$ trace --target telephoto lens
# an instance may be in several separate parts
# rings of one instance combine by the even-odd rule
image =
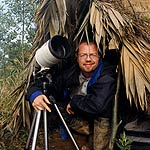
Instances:
[[[42,47],[37,50],[35,56],[36,62],[43,68],[50,68],[55,64],[59,63],[62,59],[67,59],[70,55],[70,46],[67,39],[65,39],[67,38],[60,35],[57,35],[55,36],[50,39],[45,43],[42,46]]]

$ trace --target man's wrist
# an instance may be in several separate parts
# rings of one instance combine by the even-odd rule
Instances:
[[[33,93],[32,94],[30,97],[29,101],[31,102],[29,103],[32,103],[36,97],[42,94],[42,91],[40,90],[38,90]]]

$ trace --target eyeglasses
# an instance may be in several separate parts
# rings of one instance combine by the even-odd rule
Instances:
[[[83,59],[87,59],[89,57],[92,59],[99,58],[99,55],[95,53],[88,54],[84,53],[79,53],[78,56]]]

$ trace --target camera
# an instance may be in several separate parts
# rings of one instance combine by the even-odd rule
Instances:
[[[63,59],[67,59],[70,55],[70,46],[67,39],[65,39],[67,38],[60,35],[56,35],[50,39],[45,43],[43,44],[41,48],[40,48],[36,51],[35,56],[36,61],[41,67],[42,68],[50,68],[54,65],[58,63]]]

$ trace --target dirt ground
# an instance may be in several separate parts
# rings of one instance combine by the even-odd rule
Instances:
[[[13,135],[10,131],[5,131],[5,134],[1,129],[0,132],[0,150],[25,150],[25,147],[27,142],[29,131],[26,130],[22,127],[19,131],[17,135],[13,138],[12,139]],[[67,140],[64,141],[61,137],[59,127],[60,126],[56,126],[57,122],[56,125],[53,120],[53,123],[53,125],[51,120],[51,126],[48,126],[48,144],[49,150],[76,150],[75,146],[69,135],[68,136]],[[87,136],[78,134],[71,131],[72,134],[80,150],[92,150],[92,136]],[[43,122],[40,122],[40,125],[37,140],[36,146],[36,150],[44,150],[44,139]],[[131,148],[131,150],[150,150],[150,146],[149,142],[145,143],[139,142],[134,142]],[[150,132],[145,132],[144,137],[150,138]],[[32,137],[29,146],[29,150],[31,149],[32,145]],[[118,146],[113,149],[115,150],[119,150]],[[142,139],[142,135],[141,133],[139,137]],[[148,125],[148,130],[149,128],[149,123]],[[56,119],[57,118],[53,119],[56,120]]]
[[[14,139],[12,139],[12,135],[13,136],[10,132],[6,132],[2,137],[0,135],[0,150],[25,150],[25,148],[28,136],[28,132],[23,129],[22,128]],[[76,149],[70,137],[67,138],[67,140],[63,141],[60,136],[59,130],[57,129],[48,132],[48,146],[49,150],[76,150]],[[73,136],[80,150],[92,150],[92,144],[91,139],[85,136],[74,134],[76,133],[72,133]],[[44,150],[44,134],[43,129],[40,128],[38,134],[36,148],[36,150]],[[133,143],[131,150],[148,150],[150,149],[150,145],[143,144]],[[31,150],[32,144],[32,138],[29,146],[29,150]],[[115,147],[114,150],[119,150],[119,148]]]
[[[20,130],[17,136],[13,139],[12,138],[13,135],[9,132],[6,132],[3,136],[3,138],[0,138],[0,150],[21,150],[25,149],[26,144],[28,136],[28,133],[23,129],[21,130]],[[69,136],[68,137],[65,141],[61,139],[60,134],[58,129],[54,129],[56,130],[50,131],[48,133],[48,146],[50,150],[76,150],[75,146],[74,146],[73,142]],[[88,137],[87,136],[79,135],[72,133],[73,136],[76,142],[80,149],[85,150],[89,150],[90,148],[90,141]],[[37,139],[36,150],[44,150],[44,134],[43,129],[40,128],[39,130]],[[32,145],[32,137],[30,142],[29,149],[31,149]]]

